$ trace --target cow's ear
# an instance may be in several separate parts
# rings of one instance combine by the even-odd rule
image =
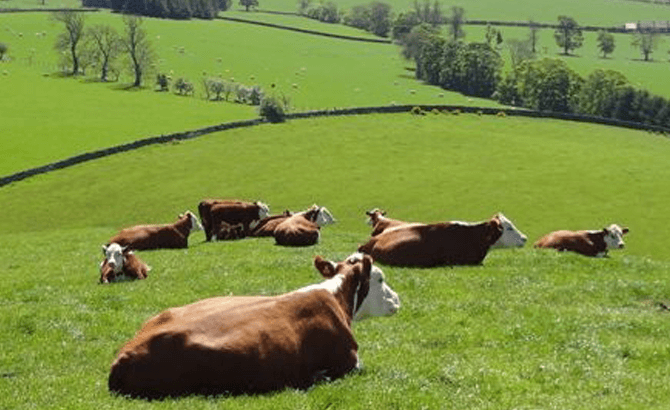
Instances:
[[[622,227],[622,232],[623,234],[627,234],[629,232],[629,228],[625,227],[623,229]]]
[[[107,247],[107,245],[102,245],[102,253],[106,255]]]
[[[336,265],[332,262],[328,261],[324,259],[320,256],[316,256],[314,260],[314,264],[316,269],[326,278],[330,278],[336,275]]]
[[[372,267],[373,261],[372,257],[368,255],[364,255],[362,260],[363,264],[363,272],[367,275],[369,275]]]

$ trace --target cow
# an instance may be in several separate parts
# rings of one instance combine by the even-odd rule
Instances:
[[[359,367],[358,346],[352,331],[352,322],[367,318],[393,315],[400,307],[399,297],[385,282],[383,273],[369,256],[353,255],[344,261],[336,263],[315,256],[314,265],[326,280],[291,292],[275,296],[233,296],[209,298],[185,306],[169,309],[148,320],[134,338],[123,346],[112,364],[108,382],[109,391],[120,394],[151,399],[198,394],[247,394],[268,392],[288,388],[306,389],[318,381],[339,378]]]
[[[495,215],[502,223],[503,233],[499,239],[490,247],[493,249],[519,247],[523,247],[527,241],[527,237],[520,231],[516,227],[505,215],[500,212]],[[426,225],[420,223],[406,222],[385,217],[386,212],[377,208],[366,212],[368,219],[368,224],[373,225],[373,229],[371,236],[376,236],[383,232],[387,229],[391,229],[400,226],[415,225]]]
[[[278,224],[274,231],[274,235],[276,244],[284,246],[308,246],[316,244],[319,240],[320,234],[320,228],[325,225],[334,223],[335,221],[331,213],[324,207],[313,205],[309,210],[297,213]]]
[[[183,214],[180,214],[178,219],[174,224],[156,225],[140,225],[123,229],[109,240],[108,244],[115,243],[133,250],[188,248],[188,238],[191,232],[203,229],[197,217],[191,211],[187,211]]]
[[[277,215],[268,216],[262,219],[252,230],[250,236],[255,237],[267,237],[274,236],[274,231],[277,226],[278,225],[293,215],[293,212],[286,210],[281,214]]]
[[[368,224],[372,226],[373,230],[370,236],[376,236],[384,231],[384,230],[399,226],[411,224],[408,222],[402,221],[389,218],[386,217],[386,212],[380,209],[376,208],[370,211],[366,211],[366,215],[368,216]]]
[[[606,257],[609,249],[622,249],[625,245],[623,239],[623,235],[629,232],[628,228],[623,228],[616,224],[613,224],[601,230],[583,230],[577,231],[561,230],[549,233],[538,240],[534,245],[535,248],[548,248],[555,249],[559,251],[572,251],[586,256],[595,257]]]
[[[370,238],[368,242],[358,247],[358,251],[371,256],[378,262],[389,265],[426,267],[448,265],[477,265],[481,264],[492,245],[498,241],[503,234],[503,224],[497,213],[489,221],[473,224],[458,221],[430,224],[412,224],[388,229],[376,236]]]
[[[252,203],[236,200],[223,200],[209,199],[200,202],[198,209],[205,233],[206,241],[211,241],[221,229],[223,223],[233,226],[242,225],[243,227],[244,236],[248,236],[257,223],[269,214],[269,207],[264,203],[257,201]]]
[[[151,268],[138,258],[131,250],[116,243],[101,246],[105,258],[100,265],[100,283],[105,284],[125,280],[142,279],[146,279]]]

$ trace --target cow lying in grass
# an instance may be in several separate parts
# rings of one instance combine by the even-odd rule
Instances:
[[[233,235],[226,232],[229,228],[236,231],[240,230],[237,226],[241,226],[242,237],[248,236],[253,229],[259,222],[269,214],[269,207],[265,204],[259,201],[253,202],[248,202],[236,200],[222,200],[210,199],[201,201],[198,207],[199,212],[205,233],[206,241],[212,240],[212,238],[228,239],[239,239],[239,235]]]
[[[334,263],[317,256],[313,262],[326,281],[277,296],[235,296],[210,298],[185,306],[170,309],[148,320],[134,338],[123,347],[111,367],[108,386],[111,391],[136,397],[155,398],[193,394],[237,394],[267,392],[287,387],[304,389],[321,380],[338,378],[359,367],[358,346],[352,332],[352,321],[378,316],[394,315],[400,305],[398,295],[385,283],[383,274],[369,256],[356,254],[342,262]]]
[[[116,243],[101,246],[105,257],[100,266],[100,283],[105,284],[123,280],[146,279],[151,268],[142,261],[130,250],[126,247],[123,247]]]
[[[376,208],[365,213],[368,217],[368,224],[373,227],[373,231],[371,232],[371,236],[376,236],[384,231],[384,230],[400,226],[412,224],[408,222],[397,220],[386,217],[386,212],[380,209]]]
[[[255,237],[267,237],[274,236],[274,231],[278,225],[290,217],[294,215],[294,213],[286,209],[282,214],[276,215],[268,216],[262,219],[255,227],[251,232],[250,236]]]
[[[415,224],[403,225],[388,229],[373,237],[365,244],[359,247],[358,251],[368,254],[381,263],[400,266],[420,266],[424,267],[446,265],[474,265],[481,264],[488,252],[504,235],[502,214],[496,214],[489,221],[473,224],[461,222],[450,222],[431,224]],[[526,237],[519,237],[510,230],[510,236],[503,242],[505,246],[510,246],[514,243],[518,246],[523,246]]]
[[[133,250],[143,250],[168,248],[187,248],[189,234],[196,230],[203,230],[196,216],[192,212],[188,211],[180,215],[177,221],[172,224],[158,225],[140,225],[124,229],[110,239],[107,244],[115,243]]]
[[[309,210],[295,214],[287,218],[277,225],[274,231],[274,235],[276,244],[284,246],[308,246],[316,244],[319,240],[321,227],[335,222],[331,213],[324,207],[313,205]]]
[[[623,235],[629,232],[629,228],[621,228],[619,225],[613,224],[608,227],[601,230],[587,230],[575,231],[563,230],[552,232],[539,239],[533,246],[537,248],[548,248],[555,249],[559,251],[572,251],[586,256],[597,257],[603,257],[607,255],[609,249],[620,249],[624,247]]]

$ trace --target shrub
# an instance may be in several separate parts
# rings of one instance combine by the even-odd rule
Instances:
[[[249,94],[249,104],[256,106],[261,104],[264,94],[261,87],[257,85],[251,88]]]
[[[285,96],[267,95],[260,101],[259,112],[260,116],[267,121],[274,123],[280,123],[285,121],[286,113],[288,110],[288,98]]]
[[[174,88],[176,93],[180,95],[192,95],[194,91],[194,87],[192,83],[188,82],[186,79],[179,77],[175,83]]]
[[[4,43],[0,43],[0,61],[2,61],[4,57],[4,55],[8,50],[8,46]]]
[[[413,115],[425,115],[425,113],[421,108],[421,107],[416,106],[412,108],[410,112]]]
[[[167,75],[158,73],[160,74],[157,74],[156,84],[159,88],[158,92],[159,91],[168,91],[169,89],[169,83],[171,78]]]

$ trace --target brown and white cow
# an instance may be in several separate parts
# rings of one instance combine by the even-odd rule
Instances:
[[[284,246],[308,246],[316,244],[319,240],[321,227],[335,222],[331,213],[324,207],[314,205],[308,210],[294,214],[277,225],[274,231],[274,235],[276,244]]]
[[[619,225],[613,224],[608,227],[601,230],[585,230],[577,231],[561,230],[549,233],[538,240],[533,246],[537,248],[551,248],[560,251],[571,251],[579,253],[586,256],[597,257],[603,257],[607,255],[609,249],[620,249],[624,247],[623,235],[629,232],[629,228],[621,228]]]
[[[140,225],[123,229],[109,240],[108,244],[115,243],[133,250],[142,250],[172,248],[188,248],[188,238],[191,232],[203,229],[197,217],[192,212],[188,211],[178,216],[178,220],[173,224],[157,225]]]
[[[388,265],[405,266],[420,266],[424,267],[446,265],[474,265],[481,264],[493,244],[497,242],[503,234],[503,225],[498,215],[494,215],[489,221],[475,224],[460,222],[450,222],[430,224],[415,224],[395,227],[384,231],[359,247],[358,251],[372,256],[375,260]]]
[[[228,226],[234,227],[241,224],[243,228],[244,236],[248,236],[257,223],[269,214],[269,207],[265,204],[259,201],[253,202],[247,202],[236,200],[222,200],[210,199],[201,201],[198,207],[199,212],[205,233],[206,241],[210,241],[217,236],[220,231]],[[227,236],[223,233],[222,237]]]
[[[491,247],[491,249],[523,247],[527,241],[527,237],[520,231],[516,227],[505,215],[500,212],[495,215],[501,222],[503,229],[503,233],[499,239]],[[401,226],[416,225],[426,225],[422,223],[408,222],[387,218],[385,211],[376,208],[371,211],[367,211],[366,214],[369,218],[368,223],[373,226],[373,230],[370,236],[376,236],[386,230]],[[462,222],[460,223],[467,224]]]
[[[276,215],[268,216],[262,219],[252,230],[250,236],[255,237],[265,237],[274,236],[274,231],[277,226],[282,222],[295,214],[289,210],[285,210],[282,214]]]
[[[385,283],[382,271],[374,266],[371,257],[360,255],[338,263],[326,261],[317,255],[314,261],[315,266],[327,280],[322,283],[277,296],[235,296],[210,298],[185,306],[169,309],[147,321],[133,339],[123,346],[112,365],[108,384],[110,391],[137,397],[154,398],[192,394],[234,394],[266,392],[286,388],[306,388],[317,381],[341,377],[359,366],[358,346],[352,332],[352,321],[375,316],[390,316],[398,310],[400,303],[397,294]]]
[[[138,258],[131,250],[116,243],[101,246],[105,258],[100,266],[100,283],[105,284],[125,280],[146,279],[151,268]]]

